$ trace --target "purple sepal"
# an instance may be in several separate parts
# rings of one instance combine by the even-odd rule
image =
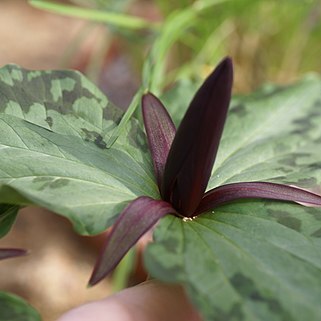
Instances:
[[[122,212],[117,219],[111,231],[108,236],[104,247],[99,257],[95,266],[91,277],[89,281],[89,285],[93,285],[97,283],[114,269],[120,261],[129,250],[140,238],[144,234],[158,222],[158,220],[167,214],[176,213],[169,203],[159,200],[155,200],[149,197],[142,196],[131,202]]]
[[[195,213],[196,215],[207,211],[219,206],[239,199],[256,198],[271,199],[275,200],[296,202],[302,205],[304,204],[316,206],[316,207],[321,206],[321,196],[303,189],[297,187],[280,184],[265,182],[242,182],[238,183],[235,183],[223,185],[208,191],[204,196]]]
[[[9,248],[1,248],[0,251],[0,260],[10,258],[16,257],[23,256],[27,254],[27,251],[23,249]]]
[[[146,93],[142,99],[142,108],[144,124],[151,153],[154,166],[154,170],[159,188],[162,183],[163,175],[166,162],[169,151],[176,132],[175,126],[170,116],[160,100],[151,93]]]
[[[233,77],[233,68],[231,58],[225,58],[205,81],[197,92],[192,101],[178,129],[169,152],[165,168],[162,189],[162,193],[163,199],[171,203],[176,210],[181,214],[185,216],[192,216],[202,198],[208,182],[217,152],[226,117],[231,96]]]

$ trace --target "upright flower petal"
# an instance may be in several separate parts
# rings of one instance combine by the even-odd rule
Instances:
[[[159,187],[161,186],[163,177],[164,170],[169,150],[176,132],[175,126],[169,114],[159,99],[150,93],[147,94],[142,97],[142,107],[144,123],[145,128],[154,166],[155,173]]]
[[[167,214],[176,212],[167,202],[159,200],[155,200],[149,197],[142,196],[136,199],[129,204],[118,217],[110,233],[107,238],[106,243],[100,256],[97,262],[89,282],[90,286],[97,283],[104,277],[111,272],[133,245],[138,241],[140,237],[156,224],[158,220]]]
[[[212,209],[220,205],[222,205],[238,199],[255,198],[261,198],[285,201],[289,201],[296,202],[300,204],[312,205],[317,207],[321,206],[321,196],[319,195],[297,187],[280,184],[265,182],[242,182],[240,183],[235,183],[223,185],[208,191],[204,196],[195,214],[199,214]]]
[[[27,251],[23,249],[17,249],[9,248],[11,249],[6,248],[2,248],[1,250],[0,248],[0,260],[14,257],[23,256],[27,254]]]
[[[224,125],[230,100],[233,78],[233,68],[231,58],[225,58],[208,78],[200,88],[193,99],[177,131],[168,156],[165,168],[162,189],[163,199],[171,203],[180,214],[187,216],[192,216],[202,198],[208,182],[215,159]]]

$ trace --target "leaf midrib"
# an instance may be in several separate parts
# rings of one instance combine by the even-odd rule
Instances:
[[[46,137],[43,136],[37,133],[41,138],[46,139],[49,143],[54,145],[62,156],[61,158],[59,156],[50,154],[46,152],[34,150],[29,147],[22,139],[13,126],[9,123],[3,118],[1,119],[14,131],[16,135],[21,141],[25,146],[27,148],[17,147],[19,146],[1,145],[10,148],[15,148],[29,151],[34,153],[38,153],[40,155],[45,155],[58,158],[59,159],[63,159],[96,170],[108,175],[116,180],[117,180],[126,186],[125,188],[132,187],[136,190],[140,191],[140,195],[146,194],[146,191],[142,189],[140,185],[136,185],[113,174],[111,174],[97,167],[87,164],[79,162],[73,159],[66,158],[66,155],[61,151],[61,147],[57,145]],[[146,167],[143,167],[141,163],[136,161],[134,157],[129,153],[125,150],[120,150],[135,163],[136,167],[137,165],[145,175],[136,172],[136,174],[140,179],[141,181],[145,181],[150,186],[155,184],[154,181],[146,170]],[[125,162],[124,165],[130,172],[131,167],[127,165],[127,162]],[[109,157],[115,158],[111,152]],[[15,116],[10,116],[17,119],[22,119]],[[54,134],[59,135],[66,136],[58,133],[54,132]],[[43,127],[33,124],[31,124],[41,128]],[[96,151],[97,153],[100,152],[101,151]]]
[[[66,158],[64,154],[63,156],[65,157],[61,157],[56,155],[49,154],[44,152],[41,152],[27,148],[18,147],[14,146],[6,145],[0,145],[0,146],[4,146],[10,149],[13,149],[26,150],[32,153],[39,154],[40,157],[47,157],[56,158],[63,161],[68,162],[90,168],[102,173],[107,176],[112,177],[117,181],[122,182],[123,185],[125,181],[125,186],[128,190],[128,186],[132,186],[136,190],[141,190],[141,195],[142,195],[146,194],[144,189],[142,191],[139,185],[135,185],[123,179],[117,177],[116,175],[108,173],[97,167],[92,166],[88,164],[82,163],[76,160],[77,159],[72,159]],[[140,175],[141,178],[146,181],[146,178]],[[130,166],[126,168],[130,169]],[[127,152],[126,155],[128,155]],[[15,177],[18,178],[20,177]]]
[[[116,188],[112,185],[104,184],[89,180],[86,180],[74,177],[69,176],[65,176],[45,175],[28,175],[26,176],[20,176],[12,177],[11,175],[11,179],[8,180],[10,181],[5,182],[6,179],[3,180],[3,184],[16,188],[18,188],[11,183],[17,180],[26,178],[51,178],[55,179],[52,182],[57,179],[63,179],[79,181],[86,183],[88,183],[106,188],[115,190],[120,192],[120,193],[128,195],[132,197],[135,197],[135,195],[129,193],[123,190]]]

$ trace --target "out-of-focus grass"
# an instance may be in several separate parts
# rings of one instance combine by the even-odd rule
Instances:
[[[32,4],[60,13],[84,18],[94,21],[105,21],[114,37],[122,40],[123,48],[136,66],[136,70],[142,70],[147,50],[152,49],[152,54],[145,68],[145,75],[150,71],[149,82],[154,91],[162,91],[164,87],[180,78],[187,77],[197,78],[205,76],[213,66],[225,55],[232,55],[237,69],[235,85],[238,91],[249,91],[267,81],[288,82],[308,71],[319,71],[321,67],[320,55],[321,49],[321,3],[316,0],[181,0],[176,1],[168,0],[113,1],[97,0],[72,0],[75,4],[87,6],[85,10],[54,4],[46,5],[46,1],[32,0]],[[145,10],[148,2],[152,3],[162,18],[162,23],[158,25],[144,18],[138,18],[129,13],[132,7],[143,16],[148,16]]]
[[[194,18],[193,26],[188,29],[178,41],[172,53],[171,61],[175,61],[175,71],[170,76],[174,79],[183,75],[188,75],[194,77],[208,73],[210,68],[223,56],[227,54],[232,56],[237,67],[236,80],[237,90],[247,91],[252,90],[267,81],[288,82],[310,70],[321,71],[321,62],[319,58],[321,50],[320,38],[321,34],[321,5],[320,1],[288,0],[277,1],[273,0],[266,1],[258,0],[230,0],[214,6],[209,7]],[[172,11],[171,2],[166,0],[156,1],[167,17]],[[183,6],[195,4],[195,1],[181,1],[175,3]]]
[[[131,30],[137,30],[145,28],[153,28],[154,24],[143,19],[133,16],[122,13],[109,10],[102,11],[98,9],[89,9],[80,7],[57,3],[49,1],[34,0],[30,0],[30,4],[37,8],[54,12],[60,14],[86,19],[97,22],[104,23],[112,27],[119,28],[123,28]]]

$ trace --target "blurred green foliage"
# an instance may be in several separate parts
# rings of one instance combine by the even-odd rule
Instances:
[[[224,55],[232,56],[238,70],[235,87],[237,91],[250,91],[267,81],[288,82],[308,71],[319,71],[321,67],[320,55],[321,49],[320,37],[321,33],[321,3],[317,0],[183,0],[176,1],[164,0],[108,1],[104,0],[73,0],[74,5],[87,7],[81,13],[75,9],[73,14],[71,8],[60,4],[50,8],[46,6],[46,1],[33,0],[29,3],[54,11],[80,17],[93,21],[102,21],[102,15],[106,15],[106,23],[115,41],[121,42],[122,48],[131,59],[137,71],[142,70],[145,61],[145,83],[149,83],[155,92],[163,91],[164,87],[180,78],[203,78]],[[146,65],[146,52],[151,49],[151,55]],[[108,20],[111,13],[118,13],[112,21]],[[142,17],[136,21],[137,13]],[[96,12],[100,14],[99,18],[95,17]]]

